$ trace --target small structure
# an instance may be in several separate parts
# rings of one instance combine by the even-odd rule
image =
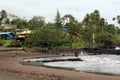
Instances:
[[[16,40],[17,41],[25,41],[25,37],[33,32],[28,29],[27,29],[22,32],[18,34],[17,33]]]
[[[10,40],[15,39],[15,34],[11,32],[0,32],[0,37],[5,40]]]

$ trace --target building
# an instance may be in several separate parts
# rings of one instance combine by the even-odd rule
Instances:
[[[10,40],[15,39],[15,34],[11,32],[0,32],[0,38],[6,40]]]
[[[25,41],[26,36],[32,33],[33,32],[28,29],[24,30],[24,31],[19,33],[18,35],[17,33],[16,40],[17,41]]]

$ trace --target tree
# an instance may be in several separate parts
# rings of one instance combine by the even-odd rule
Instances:
[[[87,44],[90,45],[92,41],[92,36],[91,38],[92,34],[93,31],[91,27],[92,26],[90,20],[90,14],[86,14],[86,15],[83,20],[82,22],[83,26],[82,29],[82,33],[84,41],[86,41]]]
[[[120,24],[120,15],[117,15],[117,17],[113,17],[112,19],[113,21],[117,21],[118,24]],[[117,35],[117,31],[118,31],[117,27],[115,27],[115,35]]]
[[[116,35],[118,36],[114,36],[116,37],[112,40],[114,40],[114,44],[119,45],[120,45],[120,35]]]
[[[100,32],[96,34],[96,41],[99,46],[109,46],[113,44],[113,39],[114,39],[112,35],[113,34],[111,34],[108,32],[101,32],[103,33]]]
[[[70,49],[72,49],[72,46],[76,39],[78,40],[79,39],[81,35],[80,34],[80,26],[78,26],[78,23],[76,19],[75,21],[75,19],[72,15],[68,14],[66,14],[63,18],[64,23],[65,21],[65,26],[67,26],[68,39],[69,43]]]
[[[11,24],[18,26],[17,27],[17,28],[22,29],[28,28],[28,24],[26,20],[18,18],[17,19],[13,19],[11,22]]]
[[[57,9],[57,13],[55,19],[55,27],[58,28],[62,28],[63,27],[62,24],[62,19],[58,10]]]
[[[32,16],[34,17],[30,20],[29,21],[29,28],[32,29],[39,27],[42,27],[45,23],[45,18],[41,16]]]
[[[49,49],[53,49],[54,47],[58,46],[59,43],[61,43],[61,41],[63,34],[62,32],[59,32],[59,34],[56,34],[56,28],[51,27],[47,26],[45,26],[38,29],[37,27],[37,29],[34,33],[33,31],[33,34],[29,36],[29,41],[32,47],[33,46],[40,47]]]
[[[0,24],[9,24],[10,21],[9,20],[7,17],[7,12],[4,10],[3,9],[0,13],[1,15],[0,16],[1,16],[0,20]]]
[[[98,23],[97,32],[104,32],[104,28],[106,24],[104,23],[106,23],[104,18],[101,18]]]
[[[91,42],[92,42],[92,47],[94,48],[94,47],[96,47],[96,41],[95,41],[96,39],[95,39],[95,35],[97,32],[101,32],[101,31],[103,32],[104,26],[105,26],[105,21],[104,18],[102,18],[100,17],[100,12],[98,10],[95,10],[93,13],[88,14],[85,17],[82,22],[84,27],[84,31],[86,31],[86,32],[83,32],[84,38],[86,38],[87,41],[90,42],[91,45]],[[87,32],[88,31],[88,32]]]
[[[117,28],[117,26],[115,30],[115,26],[113,24],[109,24],[105,26],[107,27],[104,28],[104,31],[108,32],[113,35],[114,35]]]
[[[1,16],[2,20],[3,18],[7,18],[7,12],[4,10],[2,10],[1,12]]]

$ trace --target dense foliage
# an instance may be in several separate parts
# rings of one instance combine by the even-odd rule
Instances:
[[[28,20],[27,21],[24,17],[23,19],[18,17],[12,19],[10,23],[10,24],[18,26],[15,28],[20,29],[24,29],[28,28],[28,29],[32,30],[33,33],[27,36],[26,36],[25,40],[26,41],[21,44],[30,47],[39,47],[43,49],[47,49],[62,48],[68,48],[72,49],[73,48],[94,47],[103,46],[116,45],[120,44],[120,28],[115,26],[114,24],[110,24],[102,17],[101,16],[99,11],[97,10],[91,13],[87,13],[85,17],[83,18],[82,22],[77,21],[74,16],[70,14],[66,14],[63,16],[61,16],[59,11],[57,10],[56,16],[55,17],[54,22],[51,22],[45,23],[45,18],[41,16],[33,16],[32,19]],[[4,10],[1,11],[2,14],[0,20],[0,24],[2,24],[1,21],[3,17],[7,17],[7,12]],[[120,24],[120,17],[118,14],[118,16],[111,19],[119,24]],[[15,42],[11,43],[13,44],[14,43],[15,45]],[[12,31],[15,29],[11,30]]]
[[[61,40],[64,34],[63,33],[60,29],[59,32],[56,28],[45,26],[44,26],[40,28],[39,29],[34,31],[31,35],[28,36],[28,41],[29,39],[28,43],[32,44],[32,46],[41,47],[47,49],[53,49],[51,48],[56,47],[60,46],[60,45],[62,41],[63,40]]]

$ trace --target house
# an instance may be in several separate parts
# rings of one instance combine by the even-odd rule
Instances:
[[[17,26],[16,25],[8,24],[1,24],[0,27],[6,30],[15,29]]]
[[[15,39],[15,34],[11,32],[0,32],[0,38],[6,40],[10,40]]]
[[[22,32],[18,34],[24,35],[27,35],[32,33],[32,31],[28,29],[27,29]]]
[[[18,34],[17,33],[16,40],[17,41],[25,41],[26,36],[32,33],[33,32],[28,29],[27,29],[22,32]]]

